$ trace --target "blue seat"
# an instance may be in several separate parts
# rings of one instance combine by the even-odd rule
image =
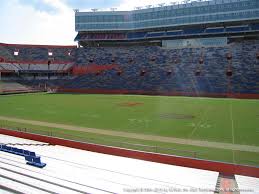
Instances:
[[[14,147],[11,147],[11,151],[15,154],[18,152],[18,148]]]
[[[24,156],[28,156],[27,155],[29,156],[30,155],[30,151],[26,150],[24,150],[23,154],[24,152]]]
[[[12,147],[8,146],[6,146],[6,151],[10,153],[12,153]]]
[[[29,155],[33,157],[37,157],[36,156],[35,152],[30,152],[29,150]]]
[[[17,147],[11,147],[11,149],[10,153],[16,154],[17,155],[24,156],[23,149],[15,148]]]
[[[2,150],[5,151],[7,150],[7,146],[6,145],[2,145]]]
[[[33,162],[33,161],[32,157],[27,155],[26,157],[25,155],[25,160],[29,162]]]
[[[17,154],[23,156],[24,156],[24,150],[22,149],[17,149]]]
[[[42,168],[46,166],[46,163],[42,163],[40,157],[38,156],[39,157],[25,156],[25,160],[27,161],[26,164],[37,167]]]
[[[41,162],[41,158],[40,156],[36,156],[35,152],[33,152],[26,150],[21,149],[14,147],[8,146],[1,144],[0,145],[0,151],[4,151],[10,153],[22,156],[24,156],[26,161],[27,161],[26,164],[41,168],[45,167],[46,165],[46,164]]]
[[[40,157],[36,157],[34,158],[33,156],[33,162],[37,163],[41,163],[41,161]]]

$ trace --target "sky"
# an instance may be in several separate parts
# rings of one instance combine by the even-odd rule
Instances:
[[[82,11],[89,11],[93,8],[96,8],[100,10],[108,10],[111,8],[117,8],[117,10],[133,10],[136,6],[157,5],[161,3],[170,4],[170,2],[176,2],[180,0],[0,0],[0,22],[1,26],[0,35],[0,42],[3,43],[28,44],[37,44],[60,45],[76,45],[76,42],[73,41],[76,35],[74,21],[74,13],[73,9],[78,9]]]

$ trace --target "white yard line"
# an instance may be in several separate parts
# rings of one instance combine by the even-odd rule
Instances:
[[[56,128],[69,130],[80,131],[96,134],[106,135],[120,137],[132,138],[134,139],[145,140],[161,142],[188,145],[214,148],[232,150],[259,153],[259,146],[246,145],[242,145],[229,143],[216,142],[197,140],[178,138],[153,135],[142,134],[138,133],[133,133],[121,131],[110,130],[91,128],[83,127],[79,126],[69,125],[39,121],[31,120],[20,119],[11,117],[0,116],[0,120],[28,124],[38,126],[43,126],[52,128]]]
[[[205,118],[206,118],[207,113],[209,109],[209,108],[205,110],[202,116],[197,125],[196,124],[193,130],[189,136],[189,138],[191,138],[195,132],[196,132],[199,127],[201,123],[204,119]]]
[[[230,101],[230,115],[231,125],[232,139],[232,144],[235,144],[234,131],[234,127],[233,112],[233,108],[232,101]],[[232,155],[234,164],[236,162],[235,157],[235,152],[236,151],[232,150]]]

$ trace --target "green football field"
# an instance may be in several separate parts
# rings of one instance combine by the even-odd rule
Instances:
[[[25,95],[18,95],[0,96],[0,116],[10,118],[15,118],[38,121],[43,121],[48,123],[63,124],[75,127],[73,130],[63,129],[62,126],[53,127],[32,123],[23,123],[19,121],[10,121],[4,119],[0,119],[0,126],[11,128],[26,128],[33,131],[44,132],[50,134],[67,138],[106,144],[114,146],[114,142],[124,147],[123,143],[129,142],[126,147],[137,149],[141,149],[156,146],[156,150],[162,148],[169,148],[173,150],[173,154],[188,156],[194,156],[190,153],[196,152],[195,157],[207,159],[254,165],[259,165],[259,152],[242,151],[242,147],[250,146],[254,148],[259,148],[259,100],[255,100],[211,98],[175,97],[155,96],[119,95],[83,95],[61,94],[27,94]],[[96,129],[102,129],[111,132],[108,136],[94,131],[76,131],[76,127],[84,127]],[[191,142],[196,140],[204,142],[208,142],[208,146],[187,144],[175,142],[173,138],[178,138],[182,140]],[[217,143],[235,144],[241,148],[234,151],[229,147],[217,148]],[[117,132],[125,132],[119,136]],[[133,136],[127,136],[127,134],[136,134]],[[166,137],[166,141],[162,140]]]

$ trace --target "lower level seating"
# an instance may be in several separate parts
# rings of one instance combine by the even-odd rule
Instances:
[[[134,47],[122,47],[118,48],[114,47],[104,48],[79,48],[77,51],[77,65],[87,67],[93,64],[97,65],[114,64],[118,65],[118,69],[113,69],[97,73],[83,75],[79,76],[72,81],[65,84],[66,88],[87,89],[111,89],[136,91],[136,90],[166,93],[167,92],[182,92],[198,94],[209,93],[226,93],[230,92],[237,93],[259,93],[259,63],[256,57],[257,49],[259,46],[259,41],[245,41],[241,42],[235,42],[223,47],[192,48],[170,49],[166,49],[159,47],[144,46]],[[231,69],[232,76],[228,76],[226,72]]]
[[[38,85],[46,82],[49,86],[73,89],[114,90],[126,90],[130,93],[142,92],[161,93],[161,94],[179,92],[187,94],[194,94],[198,95],[235,93],[246,94],[259,94],[259,40],[243,40],[241,41],[231,42],[225,46],[189,47],[188,45],[184,48],[166,48],[155,46],[134,46],[128,47],[124,46],[118,47],[96,47],[78,48],[74,51],[75,59],[75,63],[74,70],[81,70],[79,72],[71,70],[76,74],[65,79],[52,79],[48,77],[45,79],[28,79],[22,82],[29,85]],[[83,73],[80,73],[83,68]]]

